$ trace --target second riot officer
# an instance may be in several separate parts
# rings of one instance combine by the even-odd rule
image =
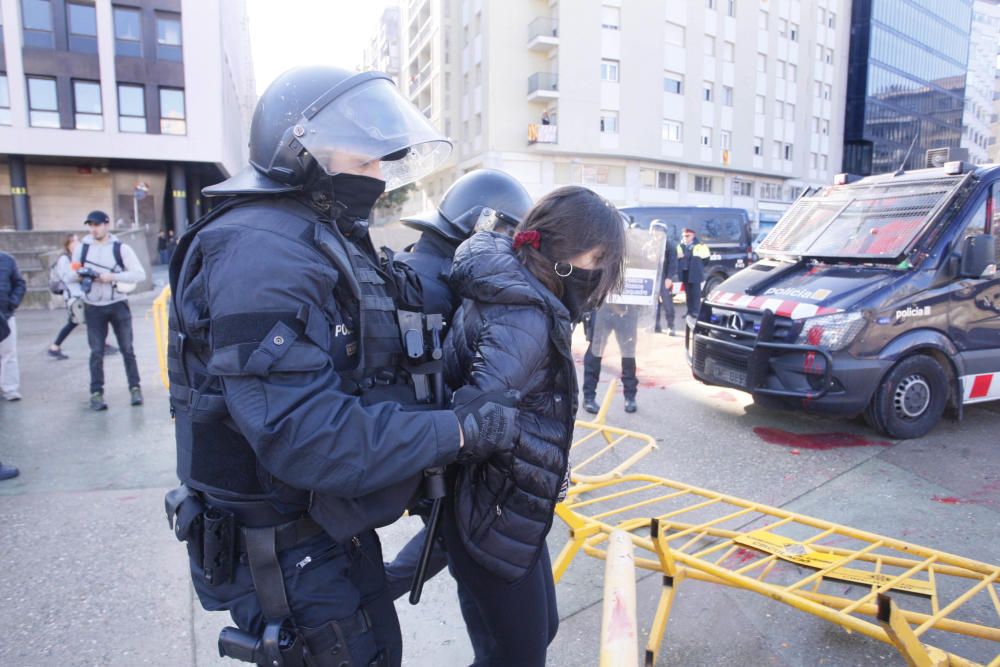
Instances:
[[[448,155],[451,145],[399,94],[387,75],[374,72],[355,74],[326,66],[291,70],[272,83],[259,100],[251,125],[250,167],[204,194],[224,198],[182,238],[170,268],[172,292],[169,356],[172,410],[175,415],[179,479],[184,485],[167,496],[167,509],[177,537],[187,543],[194,586],[205,609],[229,611],[238,628],[226,628],[218,639],[222,654],[257,664],[324,666],[400,665],[400,632],[391,598],[386,593],[381,550],[374,528],[395,521],[418,487],[423,470],[461,459],[477,460],[511,447],[514,437],[512,397],[458,389],[449,410],[428,410],[435,402],[417,376],[426,341],[414,323],[413,280],[374,252],[365,222],[378,196],[433,171]]]

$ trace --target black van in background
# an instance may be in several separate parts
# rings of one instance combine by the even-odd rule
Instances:
[[[695,231],[700,241],[709,247],[711,254],[705,266],[705,282],[702,294],[708,294],[730,276],[749,265],[753,260],[752,240],[749,217],[746,210],[738,208],[699,206],[634,206],[620,208],[638,228],[648,229],[653,220],[661,220],[667,229],[668,247],[675,251],[683,229],[689,227]]]
[[[732,277],[705,297],[698,318],[688,318],[686,345],[694,376],[703,382],[746,390],[758,401],[795,410],[845,416],[863,415],[872,427],[894,438],[919,438],[934,427],[948,407],[960,419],[965,405],[1000,399],[1000,273],[997,269],[1000,235],[1000,165],[976,167],[954,161],[939,168],[885,174],[856,180],[840,174],[834,185],[810,191],[797,201],[756,250],[763,259]]]

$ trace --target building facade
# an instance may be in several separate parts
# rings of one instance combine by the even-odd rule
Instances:
[[[420,109],[456,143],[451,164],[422,183],[416,206],[432,204],[457,174],[478,167],[496,167],[514,174],[537,197],[560,185],[579,183],[593,188],[620,205],[693,204],[735,206],[747,209],[755,221],[772,222],[806,186],[829,182],[841,163],[844,110],[843,90],[846,85],[849,3],[845,0],[702,0],[687,2],[559,2],[547,0],[410,0],[403,5],[403,88]]]
[[[168,227],[182,232],[187,222],[201,213],[200,188],[234,174],[246,161],[246,134],[255,99],[247,14],[241,0],[0,0],[3,46],[0,56],[0,161],[7,163],[0,168],[0,228],[45,230],[78,229],[88,210],[105,209],[119,226]]]
[[[362,69],[380,71],[390,75],[399,85],[401,66],[400,26],[400,9],[397,5],[385,8],[377,24],[375,34],[364,51]]]
[[[845,128],[844,171],[859,174],[885,173],[903,167],[910,169],[924,167],[929,149],[947,149],[952,158],[959,157],[962,142],[973,0],[853,0],[851,14],[851,37]]]
[[[991,162],[990,151],[996,140],[993,130],[993,103],[997,58],[1000,51],[1000,0],[975,0],[973,6],[972,27],[969,44],[968,69],[966,80],[965,106],[963,116],[963,133],[960,145],[968,155],[968,160],[976,165]]]

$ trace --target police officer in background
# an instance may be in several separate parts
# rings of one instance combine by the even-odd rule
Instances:
[[[224,629],[218,641],[222,654],[257,664],[324,666],[400,665],[402,641],[393,603],[386,593],[381,550],[374,528],[395,521],[416,492],[425,469],[460,460],[477,460],[513,446],[514,398],[459,388],[448,410],[430,410],[436,400],[408,369],[422,351],[422,338],[400,323],[412,321],[414,279],[376,254],[366,228],[371,208],[383,191],[406,185],[440,166],[451,146],[397,91],[388,76],[375,72],[356,74],[328,66],[287,71],[270,85],[257,104],[250,131],[250,167],[203,194],[227,198],[193,226],[181,240],[170,267],[172,293],[169,356],[171,405],[176,422],[179,488],[167,495],[167,513],[178,538],[187,543],[194,586],[205,609],[229,611],[238,628]]]
[[[395,256],[395,260],[412,268],[419,275],[423,297],[423,311],[428,314],[441,314],[447,325],[462,301],[451,289],[448,280],[455,252],[459,245],[475,232],[487,230],[511,234],[533,205],[532,197],[518,180],[504,172],[492,169],[477,169],[460,177],[446,191],[436,209],[402,219],[402,224],[422,232],[419,240]],[[426,526],[412,538],[386,567],[388,586],[393,599],[399,598],[410,589],[428,532]],[[489,654],[491,638],[475,605],[459,586],[458,594],[462,612],[477,660]],[[429,580],[445,567],[448,559],[439,535],[430,554],[425,579]]]
[[[701,243],[693,229],[684,228],[681,241],[676,247],[677,255],[677,274],[684,286],[686,299],[687,316],[698,317],[701,301],[701,290],[704,279],[704,263],[710,256],[710,251],[707,245]]]

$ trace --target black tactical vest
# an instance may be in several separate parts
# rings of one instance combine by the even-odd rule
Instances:
[[[169,318],[168,363],[171,411],[175,418],[178,478],[192,489],[230,498],[271,500],[282,512],[316,507],[316,512],[337,515],[334,519],[315,517],[337,537],[328,525],[344,523],[341,516],[358,512],[348,507],[357,501],[334,499],[319,504],[308,491],[295,489],[271,477],[259,464],[249,443],[230,420],[222,392],[221,380],[207,372],[213,334],[217,342],[220,332],[211,331],[209,312],[185,322],[181,316],[192,310],[185,306],[185,287],[200,268],[186,256],[194,235],[225,213],[229,222],[239,215],[260,215],[260,210],[241,210],[241,205],[255,200],[229,201],[199,220],[179,243],[170,267],[172,295]],[[357,367],[340,371],[345,383],[366,405],[390,400],[419,410],[434,407],[418,401],[403,352],[396,304],[400,294],[400,277],[378,263],[354,241],[348,241],[335,225],[304,205],[291,199],[266,199],[269,208],[282,216],[282,230],[290,240],[319,249],[340,275],[334,297],[353,323],[359,348]],[[299,312],[256,314],[232,326],[243,336],[262,338],[278,319],[312,341],[325,340],[332,346],[333,336],[315,335],[317,327],[330,325],[320,313]],[[386,492],[399,497],[389,502],[383,519],[361,519],[346,527],[346,536],[397,519],[419,483],[420,474]],[[425,363],[419,372],[429,372]]]

